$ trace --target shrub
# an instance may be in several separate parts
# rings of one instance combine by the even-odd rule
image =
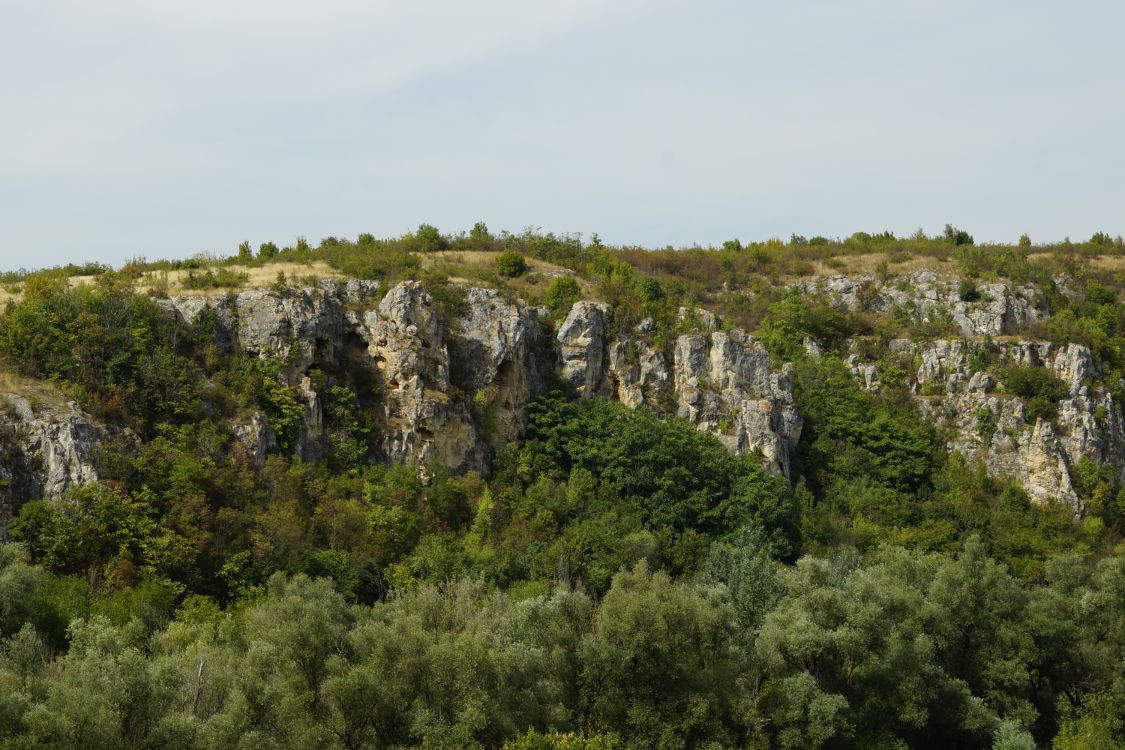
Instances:
[[[825,348],[832,348],[861,331],[863,326],[856,316],[837,310],[821,300],[806,298],[795,292],[791,292],[771,306],[759,332],[762,342],[777,362],[794,360],[802,355],[804,338],[812,339]]]
[[[1025,419],[1029,424],[1034,424],[1037,419],[1053,420],[1057,413],[1057,402],[1068,395],[1068,389],[1065,383],[1047,368],[1021,365],[1009,368],[1004,374],[1003,381],[1005,388],[1008,392],[1025,400],[1026,404]]]
[[[554,279],[549,286],[544,299],[545,304],[556,317],[568,309],[581,298],[581,289],[574,277],[568,274]]]
[[[517,277],[522,275],[526,272],[528,267],[525,259],[523,255],[517,251],[513,250],[505,250],[498,255],[495,260],[497,273],[501,276],[506,277]]]
[[[209,269],[201,274],[197,274],[193,271],[189,271],[182,281],[184,287],[190,289],[229,288],[240,287],[249,280],[249,276],[246,272],[235,271],[225,268]]]
[[[577,407],[555,392],[538,398],[529,409],[529,432],[538,443],[534,450],[568,472],[580,468],[599,480],[608,496],[618,498],[640,516],[650,528],[665,528],[687,533],[726,534],[752,522],[764,526],[772,553],[783,557],[797,550],[795,509],[786,483],[766,473],[755,456],[733,456],[715,436],[698,431],[690,422],[675,418],[662,419],[646,409],[631,409],[619,403],[594,400]]]
[[[663,286],[659,280],[653,277],[646,277],[640,280],[639,289],[640,297],[645,302],[655,302],[664,298],[664,291]]]

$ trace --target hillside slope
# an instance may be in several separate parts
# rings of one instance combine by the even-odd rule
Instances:
[[[243,248],[239,255],[7,274],[0,339],[0,745],[62,747],[470,747],[519,749],[713,747],[1118,747],[1125,741],[1125,423],[1125,326],[1121,240],[979,248],[953,227],[937,238],[874,235],[649,251],[532,232],[495,237],[482,226],[450,238],[425,225],[406,237]]]

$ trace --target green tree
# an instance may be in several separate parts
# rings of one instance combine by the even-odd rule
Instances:
[[[0,544],[0,637],[10,636],[20,630],[32,617],[33,593],[43,579],[43,570],[28,564],[28,549],[23,544],[13,543]]]
[[[473,241],[484,244],[491,244],[494,238],[487,226],[484,222],[476,222],[470,231],[469,236]]]
[[[415,231],[410,237],[415,250],[422,252],[433,252],[443,250],[447,248],[449,243],[446,237],[442,235],[438,229],[431,225],[423,223]]]
[[[1102,692],[1087,696],[1076,716],[1064,721],[1051,747],[1055,750],[1120,750],[1125,747],[1125,723],[1119,706],[1110,694]]]
[[[732,648],[733,620],[731,611],[719,602],[714,591],[675,584],[663,573],[651,573],[642,562],[632,571],[618,574],[597,612],[592,637],[583,645],[582,674],[587,713],[593,726],[606,727],[620,734],[629,748],[695,747],[707,743],[730,744],[733,705],[737,700],[737,657]]]
[[[943,231],[945,241],[956,246],[967,245],[975,244],[973,238],[968,232],[959,229],[950,224],[946,224]]]
[[[1057,413],[1057,403],[1069,395],[1069,388],[1051,369],[1029,365],[1010,367],[1004,374],[1003,383],[1006,391],[1026,401],[1025,420],[1030,424],[1041,418],[1048,421],[1053,420]]]
[[[580,299],[582,294],[581,287],[572,275],[567,274],[554,278],[548,287],[544,299],[544,303],[556,317],[560,317],[570,310],[574,303]]]
[[[529,730],[527,734],[504,744],[503,750],[618,750],[623,747],[616,735],[600,733],[585,735],[569,733],[564,734],[554,733],[544,734]]]

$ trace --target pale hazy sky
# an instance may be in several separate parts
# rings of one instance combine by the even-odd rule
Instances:
[[[201,251],[233,253],[240,240],[290,242],[297,236],[397,235],[425,221],[452,232],[484,219],[491,228],[597,232],[607,241],[658,245],[889,229],[901,234],[954,222],[982,240],[1086,238],[1096,230],[1125,233],[1125,3],[1041,0],[792,0],[785,2],[698,0],[401,0],[393,3],[368,0],[178,0],[0,0],[0,270],[94,259],[118,263],[131,256],[182,257]]]

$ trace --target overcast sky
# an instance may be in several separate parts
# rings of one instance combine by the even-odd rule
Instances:
[[[1086,238],[1096,230],[1125,233],[1125,3],[1049,0],[793,0],[781,2],[698,0],[397,0],[222,0],[0,0],[0,268],[36,267],[72,261],[186,256],[202,251],[233,253],[239,241],[291,243],[296,236],[397,235],[425,221],[451,233],[485,220],[492,229],[598,232],[606,241],[660,246],[889,229],[901,234],[955,222],[982,240]]]

